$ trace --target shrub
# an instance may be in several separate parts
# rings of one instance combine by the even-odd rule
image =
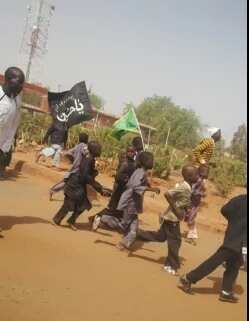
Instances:
[[[21,124],[18,131],[19,133],[19,139],[22,139],[23,143],[27,145],[28,145],[34,141],[38,144],[42,144],[41,143],[46,132],[50,124],[51,120],[50,116],[49,116],[45,114],[37,114],[39,113],[34,114],[26,110],[23,110],[22,113],[21,120]]]
[[[231,191],[234,186],[244,186],[246,178],[246,165],[241,161],[232,159],[224,156],[220,153],[216,153],[212,162],[215,166],[211,166],[210,175],[210,180],[214,182],[220,195],[227,196]],[[78,142],[79,133],[83,131],[87,132],[92,140],[97,140],[102,144],[103,148],[102,159],[104,157],[103,164],[108,163],[110,168],[115,166],[118,156],[121,150],[125,149],[128,144],[130,144],[134,135],[130,134],[126,135],[119,141],[111,136],[111,128],[103,128],[89,129],[83,128],[80,124],[70,129],[68,143],[68,148],[75,146]],[[175,149],[171,146],[163,147],[159,145],[153,145],[148,149],[153,153],[155,158],[154,173],[156,177],[167,179],[173,170],[180,170],[183,165],[186,161],[186,154],[180,151]],[[34,142],[41,144],[44,136],[51,123],[51,117],[46,114],[34,114],[24,110],[22,113],[22,118],[21,125],[19,129],[19,140],[21,137],[23,146],[27,146]]]
[[[234,160],[226,157],[220,157],[216,158],[214,163],[212,163],[216,165],[211,166],[210,175],[210,180],[215,184],[220,195],[226,197],[232,191],[233,187],[238,186],[244,186],[246,182],[246,164],[238,160]]]

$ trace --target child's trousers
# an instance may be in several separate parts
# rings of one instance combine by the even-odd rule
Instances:
[[[67,222],[72,225],[75,224],[75,223],[77,219],[84,210],[85,209],[79,210],[77,209],[77,205],[75,201],[65,196],[64,202],[62,206],[53,219],[56,224],[60,224],[69,212],[72,213],[71,217],[69,218]]]
[[[178,270],[180,268],[180,264],[179,251],[181,246],[181,242],[180,223],[178,222],[164,221],[159,230],[157,231],[149,231],[139,230],[137,235],[139,240],[140,239],[144,241],[157,242],[163,242],[167,241],[168,243],[168,255],[166,258],[165,262],[165,266],[169,266],[173,268],[174,270]]]
[[[121,220],[121,225],[123,228],[125,232],[125,236],[123,238],[120,243],[126,247],[126,248],[130,248],[135,241],[137,237],[138,227],[139,222],[137,214],[129,214],[124,211],[124,215],[122,221]]]
[[[99,225],[103,227],[106,226],[114,230],[116,230],[122,233],[125,235],[121,242],[126,248],[128,248],[135,242],[137,234],[138,228],[138,215],[136,214],[131,214],[127,211],[125,209],[123,216],[122,220],[121,220],[114,216],[107,215],[103,215],[101,218],[101,225]]]
[[[192,283],[196,283],[211,273],[220,265],[224,262],[226,262],[226,266],[225,271],[223,276],[222,289],[223,290],[229,293],[233,291],[234,284],[238,275],[240,267],[243,261],[242,259],[242,255],[230,249],[226,248],[222,246],[218,249],[216,253],[209,258],[198,267],[194,270],[187,274],[187,279]]]

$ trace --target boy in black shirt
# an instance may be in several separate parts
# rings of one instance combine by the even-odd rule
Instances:
[[[95,220],[95,224],[93,224],[93,230],[95,230],[95,226],[97,221],[101,219],[99,218],[104,215],[114,216],[121,219],[123,214],[122,211],[118,211],[117,209],[119,201],[122,195],[126,188],[126,185],[134,172],[136,168],[136,163],[134,159],[135,155],[135,151],[132,147],[128,147],[126,151],[125,160],[124,158],[118,167],[113,189],[113,191],[108,207],[103,210],[90,219],[90,221],[94,222]]]
[[[88,144],[89,155],[85,158],[83,158],[80,167],[80,171],[71,175],[68,179],[66,183],[64,191],[65,195],[64,202],[61,208],[58,212],[53,219],[54,224],[59,225],[61,222],[69,212],[73,212],[71,216],[68,220],[69,225],[73,230],[77,230],[75,223],[80,214],[86,210],[90,210],[92,206],[87,194],[87,185],[91,185],[95,190],[103,196],[110,196],[110,192],[106,189],[99,183],[95,180],[97,172],[95,166],[95,158],[100,157],[101,153],[101,145],[98,143],[93,141]]]
[[[233,295],[233,287],[239,272],[240,267],[243,263],[243,256],[246,262],[247,250],[247,195],[240,195],[230,200],[221,210],[222,215],[228,220],[228,226],[225,235],[223,245],[218,249],[216,253],[194,270],[180,278],[180,283],[179,287],[186,293],[192,293],[191,285],[196,283],[208,275],[224,262],[226,261],[221,294],[219,299],[224,302],[237,303],[238,299]]]

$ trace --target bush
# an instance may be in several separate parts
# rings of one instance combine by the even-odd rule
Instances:
[[[102,144],[103,148],[103,152],[102,156],[106,158],[116,158],[122,149],[126,148],[127,145],[130,144],[132,139],[135,135],[127,135],[119,141],[111,136],[111,128],[103,128],[89,129],[85,128],[80,125],[71,127],[69,134],[67,148],[71,148],[77,144],[78,142],[79,133],[83,131],[88,133],[91,140],[97,140]],[[34,142],[38,144],[41,144],[44,136],[51,123],[51,116],[46,114],[41,114],[35,113],[33,116],[33,113],[25,110],[22,110],[21,123],[19,130],[19,140],[21,139],[23,145],[27,146]]]
[[[35,142],[38,144],[41,144],[44,136],[51,122],[51,118],[49,115],[45,114],[39,114],[37,113],[33,114],[32,112],[25,110],[22,111],[21,120],[21,124],[18,131],[19,133],[19,139],[21,139],[25,145],[29,145],[30,143]]]
[[[238,160],[234,160],[226,157],[218,157],[213,164],[216,164],[213,166],[211,166],[210,175],[210,180],[215,184],[220,195],[225,197],[229,195],[229,194],[235,186],[245,186],[246,180],[246,167],[245,163]]]
[[[241,161],[225,157],[220,153],[216,153],[212,162],[215,166],[211,166],[210,175],[210,180],[213,181],[217,188],[220,195],[227,196],[231,191],[234,186],[245,186],[246,177],[246,165]],[[131,141],[134,135],[130,134],[126,135],[119,141],[111,136],[111,128],[105,128],[87,129],[79,125],[70,129],[68,143],[68,148],[75,146],[78,142],[78,137],[80,132],[84,131],[88,133],[91,140],[97,140],[102,144],[103,148],[102,158],[105,158],[104,164],[108,158],[108,162],[114,165],[120,153]],[[186,161],[186,154],[180,151],[175,149],[171,146],[163,147],[159,145],[153,145],[148,149],[153,153],[155,158],[154,175],[160,178],[167,179],[173,170],[180,170]],[[34,142],[41,144],[44,136],[51,123],[51,116],[44,114],[34,114],[24,110],[22,113],[22,118],[21,125],[19,129],[19,139],[22,139],[23,146],[27,146]]]
[[[42,100],[41,95],[38,94],[34,92],[30,92],[32,93],[24,93],[22,97],[23,104],[24,103],[25,103],[35,106],[40,106]]]

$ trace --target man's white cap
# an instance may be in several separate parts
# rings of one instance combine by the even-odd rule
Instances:
[[[220,128],[212,127],[210,128],[207,129],[207,130],[209,134],[211,137],[219,131],[220,131]]]

